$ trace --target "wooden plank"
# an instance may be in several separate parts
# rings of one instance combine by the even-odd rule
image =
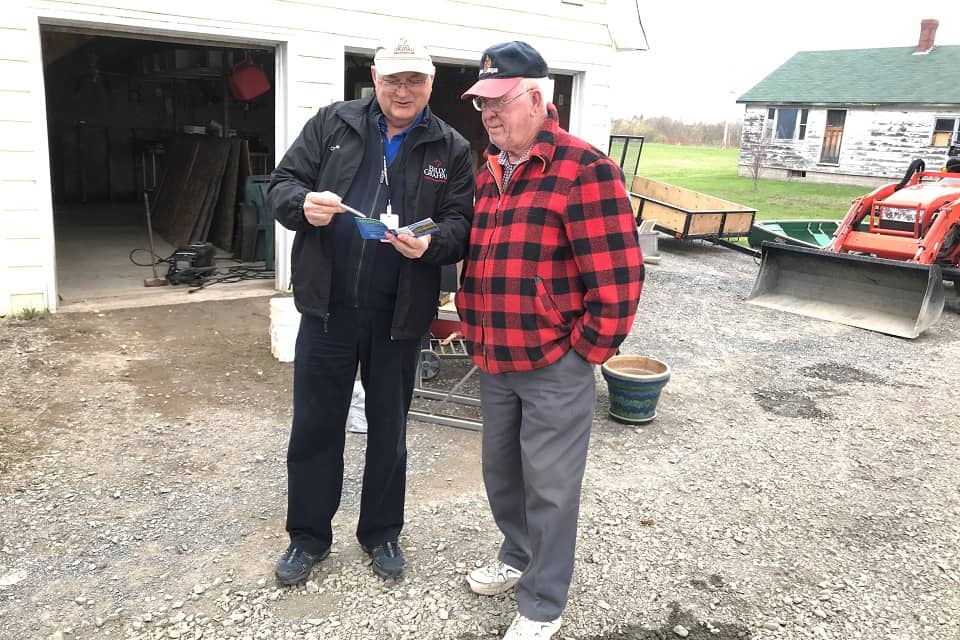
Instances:
[[[210,145],[211,159],[213,172],[207,183],[207,189],[202,207],[191,237],[191,241],[204,241],[208,238],[214,210],[220,194],[223,178],[230,153],[230,145],[228,140],[216,140]]]
[[[238,167],[237,184],[238,193],[240,197],[240,201],[235,209],[235,219],[233,227],[232,242],[232,253],[235,258],[241,258],[243,251],[242,204],[245,198],[245,190],[246,180],[252,173],[251,162],[249,152],[249,142],[244,139],[241,143]]]
[[[202,214],[210,183],[216,176],[218,164],[220,160],[217,156],[216,144],[219,140],[198,136],[196,160],[184,183],[168,234],[165,239],[176,247],[182,246],[193,239],[197,222]]]
[[[211,231],[208,238],[217,246],[226,251],[231,251],[233,247],[234,224],[236,217],[236,208],[238,188],[238,177],[240,170],[240,158],[243,141],[239,138],[232,138],[230,142],[229,154]]]
[[[644,198],[636,194],[631,192],[630,197],[631,206],[635,217],[640,215],[642,207],[644,203]]]
[[[642,220],[655,220],[658,226],[670,229],[677,237],[681,237],[684,232],[687,217],[687,213],[650,200],[646,200],[643,205]]]
[[[691,216],[690,224],[688,230],[688,235],[698,236],[707,235],[716,235],[720,233],[723,214],[696,214]]]
[[[253,175],[248,141],[244,140],[241,145],[239,170],[238,177],[239,189],[245,189],[246,178]]]
[[[755,217],[755,213],[727,213],[726,220],[724,226],[724,233],[734,233],[746,235],[750,233],[753,223]]]
[[[154,201],[153,213],[154,227],[159,234],[166,239],[170,237],[177,209],[184,190],[184,186],[195,163],[199,147],[197,139],[181,136],[175,138],[171,141],[164,174],[161,178]]]

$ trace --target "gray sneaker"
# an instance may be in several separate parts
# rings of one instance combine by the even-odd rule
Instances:
[[[361,545],[361,548],[372,557],[372,570],[379,576],[383,578],[398,578],[402,575],[405,564],[405,559],[397,541],[391,540],[371,548]]]
[[[489,565],[476,569],[468,574],[467,579],[471,589],[475,593],[486,596],[494,596],[509,591],[516,583],[522,575],[521,571],[510,566],[495,558]]]
[[[309,577],[314,566],[329,556],[330,552],[329,547],[318,554],[311,554],[291,544],[278,562],[275,569],[275,575],[278,583],[285,586],[291,586],[305,582]]]

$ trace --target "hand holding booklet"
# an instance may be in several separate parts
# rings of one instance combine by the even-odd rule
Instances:
[[[405,234],[419,237],[436,233],[439,229],[436,223],[430,218],[417,221],[409,225],[395,229],[390,229],[383,223],[379,220],[367,217],[355,217],[354,220],[361,236],[367,240],[387,240],[387,230],[396,235]]]

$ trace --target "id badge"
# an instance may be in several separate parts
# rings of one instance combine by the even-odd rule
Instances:
[[[393,214],[389,204],[386,212],[380,214],[379,220],[383,224],[391,231],[395,231],[399,225],[399,215]],[[380,240],[380,242],[389,243],[388,239],[385,238]]]
[[[399,216],[395,214],[389,212],[385,212],[380,214],[379,220],[390,230],[396,230],[399,226]]]

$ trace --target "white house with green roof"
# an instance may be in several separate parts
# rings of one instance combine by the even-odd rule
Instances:
[[[799,52],[739,98],[745,109],[739,157],[739,175],[751,175],[758,152],[762,154],[761,177],[803,179],[810,181],[872,185],[901,177],[912,159],[922,158],[929,169],[939,169],[945,163],[950,145],[957,142],[960,123],[960,45],[936,45],[934,41],[938,20],[923,20],[918,46],[908,47]]]

